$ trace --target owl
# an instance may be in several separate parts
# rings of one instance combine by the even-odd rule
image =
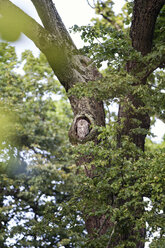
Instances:
[[[81,119],[77,121],[77,134],[80,139],[82,139],[86,137],[88,135],[89,131],[89,122],[88,121],[84,119]]]

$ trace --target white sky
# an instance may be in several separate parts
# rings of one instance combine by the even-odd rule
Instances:
[[[81,25],[85,25],[89,24],[91,19],[94,15],[94,11],[93,9],[89,7],[86,0],[54,0],[54,2],[59,13],[66,27],[69,28],[73,26],[74,24]],[[22,34],[19,40],[19,41],[10,44],[15,45],[17,54],[19,55],[26,49],[31,49],[36,56],[39,52],[39,51],[36,47],[33,42],[23,35]],[[9,0],[12,2],[22,9],[23,10],[37,21],[41,23],[34,7],[30,0]],[[155,142],[159,142],[163,139],[162,138],[165,133],[165,125],[162,121],[158,120],[154,126],[152,127],[152,131],[155,135],[156,137],[151,139]],[[76,34],[71,34],[73,40],[77,47],[79,48],[83,46],[83,42],[81,39],[79,34],[78,33]],[[114,11],[119,12],[124,3],[124,0],[115,0]],[[93,0],[89,0],[89,1],[92,5]]]

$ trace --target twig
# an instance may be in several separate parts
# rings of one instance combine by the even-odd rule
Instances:
[[[104,216],[105,214],[105,218],[102,224],[97,233],[100,234],[100,233],[103,228],[104,224],[105,224],[107,219],[108,219],[109,216],[106,217],[106,215],[109,210],[109,209],[105,212]]]
[[[93,9],[95,9],[95,7],[90,4],[89,1],[90,0],[87,0],[88,5]]]
[[[109,246],[111,242],[112,237],[115,231],[115,229],[117,222],[115,222],[114,225],[113,229],[110,236],[108,243],[106,248],[109,248]]]

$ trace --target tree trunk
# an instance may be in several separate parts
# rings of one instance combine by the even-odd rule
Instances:
[[[154,33],[154,29],[157,17],[161,9],[165,2],[164,0],[154,1],[156,0],[145,0],[147,1],[139,0],[135,0],[134,3],[132,23],[131,28],[130,35],[132,42],[133,48],[139,52],[144,56],[151,52],[152,48],[152,42]],[[123,127],[119,134],[118,139],[119,146],[121,146],[121,140],[123,135],[127,135],[137,147],[144,151],[145,139],[148,131],[150,127],[150,117],[144,102],[137,94],[132,94],[131,92],[125,97],[125,101],[119,106],[119,110],[118,114],[119,122],[124,119]],[[147,76],[149,76],[149,72],[147,75],[147,65],[137,63],[136,61],[128,61],[126,68],[127,72],[133,75],[136,79],[136,84],[133,86],[145,85],[147,82]],[[133,233],[133,227],[129,226],[127,232],[125,239],[127,240],[129,236]],[[145,227],[139,230],[141,238],[144,239],[146,234]],[[136,248],[144,248],[145,243],[141,241],[137,241]],[[144,212],[143,208],[137,212],[135,210],[135,215],[140,218]],[[139,77],[141,71],[145,74]],[[141,131],[137,132],[140,127]]]

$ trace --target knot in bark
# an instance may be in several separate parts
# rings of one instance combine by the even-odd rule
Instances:
[[[85,143],[88,141],[93,140],[96,135],[97,131],[95,127],[96,125],[94,118],[90,115],[85,113],[81,113],[81,114],[76,115],[70,129],[69,134],[69,138],[71,143],[74,144],[81,143]]]

